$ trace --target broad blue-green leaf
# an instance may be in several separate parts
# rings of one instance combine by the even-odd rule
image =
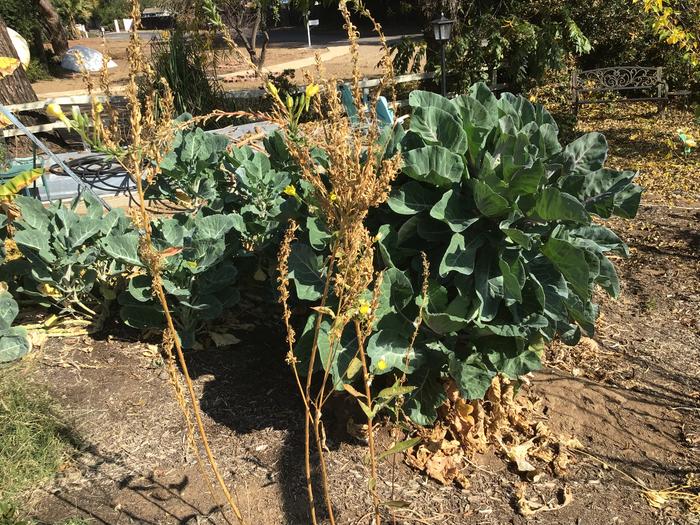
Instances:
[[[143,267],[144,266],[139,257],[138,251],[139,247],[139,235],[135,232],[122,235],[111,235],[103,239],[100,243],[103,249],[108,255],[125,263],[135,266]]]
[[[440,264],[439,271],[440,276],[445,277],[451,272],[456,272],[465,275],[471,275],[474,269],[474,265],[476,254],[478,249],[484,242],[482,236],[473,237],[467,242],[464,235],[455,232],[452,237],[449,245]]]
[[[497,193],[485,183],[477,180],[473,180],[472,185],[475,203],[479,210],[487,217],[498,217],[507,214],[510,209],[510,204],[505,198]]]
[[[570,221],[585,224],[591,222],[588,213],[580,202],[576,198],[553,187],[548,187],[539,194],[534,209],[535,214],[540,218],[549,221],[559,220],[566,221]]]
[[[503,257],[499,257],[499,267],[503,276],[503,284],[505,295],[505,299],[508,301],[522,302],[522,291],[526,279],[525,270],[519,255],[512,257],[507,258]]]
[[[455,108],[450,100],[438,94],[432,92],[417,90],[413,90],[409,96],[409,105],[413,108],[426,108],[433,107],[441,109],[449,113],[453,112]]]
[[[564,154],[570,154],[573,160],[572,174],[584,174],[598,170],[602,168],[607,157],[608,145],[604,136],[600,133],[595,132],[583,135],[568,145],[564,150]]]
[[[367,344],[367,354],[371,360],[371,373],[379,375],[396,370],[410,374],[422,366],[425,359],[423,354],[414,347],[409,350],[412,333],[392,330],[382,330],[372,335]]]
[[[146,302],[153,301],[154,298],[152,288],[152,280],[150,276],[146,275],[138,275],[129,280],[128,286],[127,288],[133,299],[139,302]]]
[[[226,234],[233,227],[235,219],[231,216],[227,215],[216,214],[205,217],[197,218],[194,236],[195,239],[200,239],[215,240],[222,239]]]
[[[483,323],[488,322],[494,319],[498,313],[498,310],[504,296],[503,283],[503,277],[500,273],[497,263],[497,257],[495,253],[484,249],[484,253],[477,258],[474,273],[475,293],[480,302],[478,310],[479,317],[479,321]]]
[[[388,205],[392,211],[401,215],[413,215],[432,208],[440,197],[438,192],[416,181],[409,181],[392,191],[387,202]]]
[[[599,257],[599,274],[595,281],[610,295],[614,298],[618,298],[620,291],[620,283],[614,266],[608,258],[601,254]]]
[[[311,216],[307,218],[306,224],[308,232],[310,245],[316,250],[321,251],[325,249],[331,237],[321,219],[315,216]]]
[[[612,251],[627,256],[629,252],[627,246],[613,231],[606,227],[598,224],[592,224],[567,231],[568,233],[573,238],[572,243],[591,250],[597,250],[603,252]]]
[[[508,183],[508,188],[513,196],[524,194],[536,193],[539,185],[545,174],[545,169],[541,160],[537,160],[532,166],[519,169],[514,172]]]
[[[7,363],[21,358],[29,352],[30,346],[26,330],[21,327],[13,327],[3,331],[0,337],[0,363]]]
[[[85,217],[75,224],[71,225],[68,237],[69,243],[69,248],[75,249],[82,246],[85,242],[99,233],[100,233],[102,225],[100,219],[92,219]]]
[[[19,311],[18,305],[10,293],[6,291],[2,291],[0,294],[0,332],[10,328]]]
[[[587,299],[590,299],[589,276],[589,268],[586,259],[585,251],[564,240],[554,238],[550,238],[542,247],[542,252],[562,274],[578,295]]]
[[[165,321],[164,315],[159,305],[152,303],[142,303],[138,304],[134,303],[121,306],[120,311],[120,316],[127,326],[139,329],[143,329],[155,327],[160,327],[164,325]]]
[[[594,172],[585,174],[581,183],[579,198],[584,202],[586,209],[602,217],[607,218],[614,214],[626,218],[632,218],[636,215],[641,198],[642,188],[632,182],[637,173],[626,171],[620,172],[607,169],[601,169]]]
[[[24,222],[33,229],[44,230],[48,227],[50,220],[49,212],[44,207],[39,199],[25,196],[17,196],[14,202],[18,205],[20,212],[20,222]]]
[[[383,272],[383,276],[379,300],[375,316],[379,319],[390,313],[398,313],[408,305],[413,296],[413,288],[410,281],[405,273],[395,268],[390,268]]]
[[[411,150],[404,154],[404,161],[403,172],[410,177],[419,181],[430,183],[443,188],[449,188],[453,183],[461,181],[465,168],[461,157],[448,149],[441,146],[425,146],[420,148]]]
[[[417,424],[425,426],[433,424],[437,418],[437,410],[444,402],[446,398],[445,391],[440,376],[439,370],[428,366],[408,376],[407,385],[417,387],[407,398],[405,404],[405,409],[412,421]]]
[[[470,226],[478,221],[480,217],[474,217],[474,211],[467,208],[466,198],[458,192],[453,190],[448,190],[436,204],[430,209],[430,216],[447,224],[453,232],[462,232]]]
[[[528,347],[520,351],[512,338],[488,338],[484,341],[479,341],[477,344],[482,347],[482,351],[486,354],[489,361],[494,369],[515,381],[525,374],[541,369],[541,359],[537,352]]]
[[[417,134],[428,144],[439,145],[444,147],[457,154],[463,154],[467,149],[468,141],[467,136],[460,123],[448,112],[436,107],[429,107],[425,108],[419,107],[413,110],[410,121],[410,130]]]
[[[325,283],[325,270],[323,266],[323,257],[315,254],[309,246],[301,243],[297,243],[293,245],[289,260],[289,276],[294,282],[296,291],[299,299],[312,301],[320,299],[322,296]]]
[[[22,230],[16,231],[13,238],[20,250],[24,253],[28,250],[35,253],[47,263],[52,263],[56,261],[56,257],[51,249],[50,242],[50,234],[48,230],[42,229],[32,229],[30,230]]]
[[[471,353],[467,358],[462,358],[452,355],[449,361],[449,373],[457,385],[461,395],[466,400],[475,400],[482,399],[488,389],[495,374],[484,365],[481,355],[476,353]]]

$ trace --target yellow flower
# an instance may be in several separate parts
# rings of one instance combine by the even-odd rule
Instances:
[[[697,143],[695,139],[691,137],[690,137],[685,140],[685,145],[690,148],[695,148],[697,147]]]
[[[52,297],[59,297],[61,294],[56,288],[51,285],[47,283],[41,283],[37,288],[39,292],[45,296]]]
[[[381,371],[386,370],[386,369],[388,366],[385,360],[384,359],[380,359],[377,363],[376,368]]]
[[[104,108],[102,103],[101,102],[97,102],[94,108],[96,113],[99,114],[103,112]]]
[[[370,305],[367,301],[363,300],[360,300],[360,304],[358,310],[359,314],[364,317],[365,316],[366,316],[370,313],[371,307],[370,309]]]
[[[297,194],[295,187],[291,185],[289,185],[285,187],[283,191],[286,195],[292,196],[296,196]]]
[[[1,129],[10,125],[11,125],[11,121],[3,114],[0,113],[0,129]]]
[[[307,99],[311,99],[312,98],[319,93],[320,89],[320,86],[314,83],[310,83],[306,88],[305,93]]]
[[[60,105],[55,103],[51,103],[47,105],[46,110],[47,114],[52,117],[57,119],[62,120],[66,118]]]
[[[329,199],[331,202],[335,202],[337,199],[337,195],[334,193],[330,193],[329,198]]]
[[[294,101],[292,97],[289,95],[287,95],[286,101],[286,105],[289,111],[291,111],[292,110],[294,105]]]
[[[281,100],[279,96],[279,92],[275,85],[271,82],[268,82],[266,86],[268,93],[269,93],[276,99],[281,102]]]

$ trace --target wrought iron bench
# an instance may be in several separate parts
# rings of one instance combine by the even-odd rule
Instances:
[[[658,104],[659,112],[663,111],[668,101],[668,87],[664,79],[662,67],[621,66],[581,71],[574,71],[571,82],[572,98],[575,113],[578,113],[579,107],[584,104],[652,101]],[[606,92],[624,92],[626,97],[615,100],[607,100],[593,95]]]

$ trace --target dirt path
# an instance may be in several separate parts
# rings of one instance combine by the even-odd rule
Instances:
[[[571,503],[560,511],[544,514],[534,523],[598,525],[695,523],[674,504],[663,511],[653,510],[641,496],[640,488],[620,471],[655,489],[681,482],[685,474],[700,470],[700,415],[698,411],[700,343],[698,327],[700,302],[699,211],[645,208],[636,223],[615,225],[632,247],[632,258],[619,262],[624,293],[620,301],[604,301],[596,351],[585,345],[549,355],[550,368],[534,376],[529,390],[544,400],[546,422],[554,432],[575,435],[598,461],[582,454],[563,472],[544,471],[542,478],[525,486],[529,497],[556,498],[565,488],[573,494]],[[49,486],[35,492],[30,507],[35,516],[50,523],[74,515],[90,516],[99,523],[181,524],[223,521],[191,454],[186,451],[182,422],[166,372],[156,352],[127,331],[105,340],[81,339],[54,341],[45,347],[32,377],[50,388],[86,442],[86,450]],[[245,299],[246,318],[228,320],[241,343],[230,348],[190,353],[190,366],[214,451],[230,486],[234,486],[243,511],[256,524],[308,524],[302,466],[302,413],[290,372],[284,363],[283,333],[277,325],[252,326],[248,320],[269,318],[269,306],[252,296]],[[443,487],[398,463],[394,499],[409,502],[412,517],[396,523],[525,524],[514,504],[516,490],[522,480],[502,458],[489,454],[474,457],[475,467],[466,469],[472,488]],[[353,412],[340,402],[332,409],[341,414],[337,423],[329,411],[327,423],[331,485],[340,524],[355,523],[367,512],[365,445],[346,434],[343,421]],[[391,480],[391,464],[382,464],[382,479]],[[378,437],[384,445],[389,440],[384,427]],[[387,480],[380,488],[387,496],[392,488]]]

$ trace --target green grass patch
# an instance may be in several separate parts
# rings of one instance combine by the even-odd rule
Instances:
[[[22,523],[22,521],[3,521],[3,514],[14,514],[13,503],[23,493],[52,477],[61,465],[67,460],[78,441],[58,413],[56,405],[45,390],[27,381],[26,377],[18,369],[0,369],[0,505],[4,504],[7,508],[0,507],[0,525],[8,523]]]

